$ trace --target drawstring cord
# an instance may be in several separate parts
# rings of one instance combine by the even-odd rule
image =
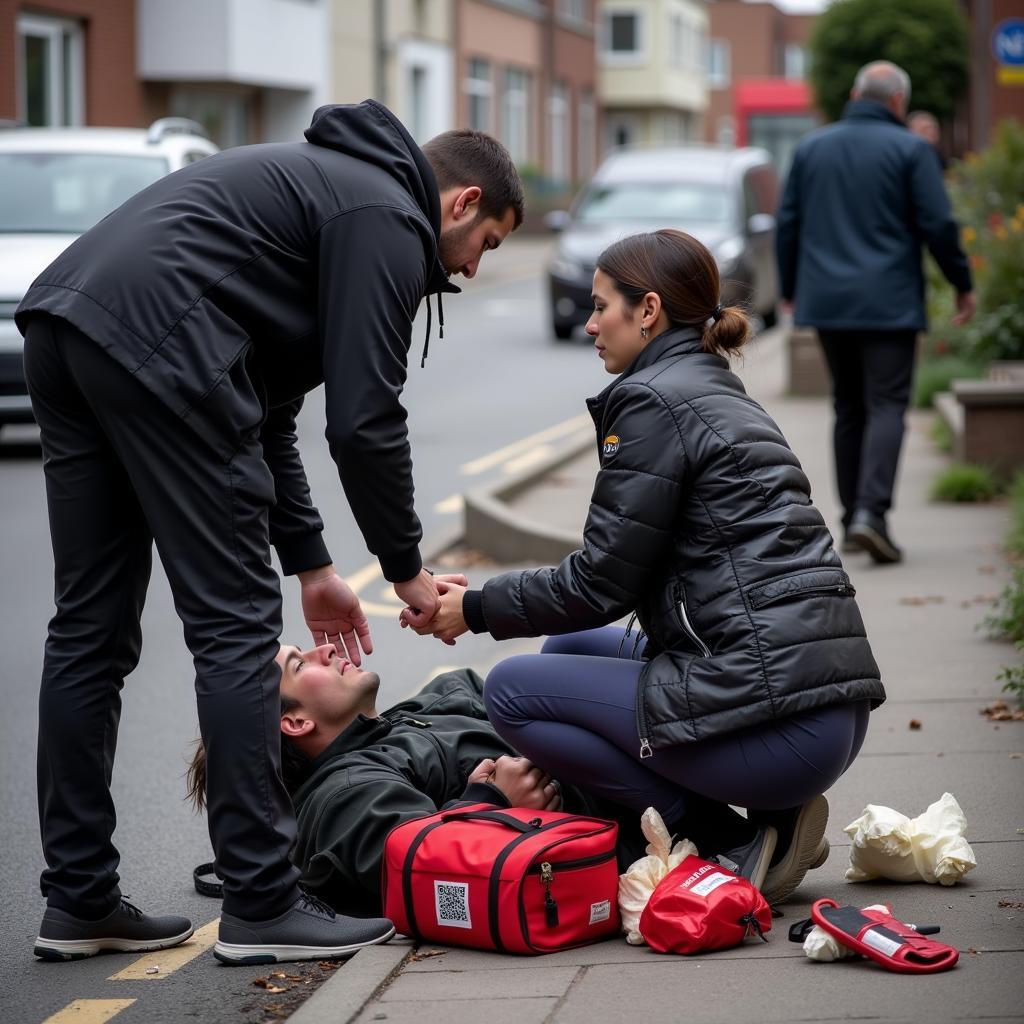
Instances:
[[[616,657],[621,657],[623,646],[627,637],[631,636],[631,629],[637,618],[635,611],[630,617],[625,630],[619,644]]]
[[[424,368],[429,349],[430,338],[432,323],[432,307],[430,293],[426,295],[427,310],[427,323],[423,351],[421,359],[421,368]],[[444,336],[444,318],[442,294],[439,290],[436,294],[438,307],[439,331],[439,339],[443,340]]]
[[[768,939],[764,934],[761,926],[755,914],[752,912],[738,919],[740,923],[746,926],[745,937],[750,935],[752,930],[763,942],[767,943]]]

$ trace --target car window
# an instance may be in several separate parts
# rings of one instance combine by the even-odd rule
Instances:
[[[0,179],[5,185],[0,191],[0,232],[55,233],[79,234],[87,230],[131,196],[169,172],[167,160],[160,157],[138,157],[120,154],[0,152]]]
[[[648,221],[662,225],[674,223],[695,224],[726,224],[732,222],[734,215],[733,199],[725,188],[714,184],[669,182],[626,183],[592,186],[582,197],[575,211],[576,220],[585,224],[597,224],[621,221]]]
[[[183,158],[183,166],[197,162],[210,155],[212,155],[204,151],[187,151]]]

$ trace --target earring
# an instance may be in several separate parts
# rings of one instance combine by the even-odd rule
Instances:
[[[645,326],[641,326],[640,333],[642,340],[647,340],[648,332],[648,328]]]

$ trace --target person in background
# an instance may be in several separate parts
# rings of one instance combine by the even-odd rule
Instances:
[[[860,69],[841,120],[806,135],[797,146],[778,214],[776,244],[783,301],[794,304],[794,323],[817,328],[831,376],[835,412],[834,459],[842,516],[843,550],[862,548],[878,563],[898,563],[903,557],[888,528],[914,368],[917,333],[927,328],[921,248],[925,244],[956,293],[956,324],[966,323],[976,310],[971,275],[933,148],[903,124],[912,88],[905,70],[881,60]]]
[[[941,133],[938,119],[930,112],[920,110],[910,112],[906,118],[907,127],[911,132],[921,138],[931,146],[944,172],[948,164],[941,152]]]

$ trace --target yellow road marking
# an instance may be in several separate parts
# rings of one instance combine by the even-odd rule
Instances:
[[[502,469],[506,473],[515,473],[541,462],[548,458],[554,450],[550,445],[540,445],[506,462]]]
[[[589,414],[582,414],[508,445],[496,451],[461,465],[460,470],[463,475],[475,475],[521,453],[525,449],[554,439],[593,424]]]
[[[217,941],[219,917],[196,931],[190,939],[178,946],[145,954],[127,967],[111,976],[106,980],[117,981],[161,980],[202,954]],[[146,973],[151,967],[160,969],[152,973]]]
[[[435,504],[434,511],[439,514],[452,514],[462,511],[464,504],[464,500],[462,494],[455,494]]]
[[[42,1024],[103,1024],[122,1010],[133,1004],[137,1000],[130,998],[128,999],[82,999],[76,1000],[45,1020]]]
[[[343,577],[353,591],[358,594],[362,588],[372,581],[377,577],[381,575],[381,570],[378,561],[374,560],[355,572],[347,576]]]

